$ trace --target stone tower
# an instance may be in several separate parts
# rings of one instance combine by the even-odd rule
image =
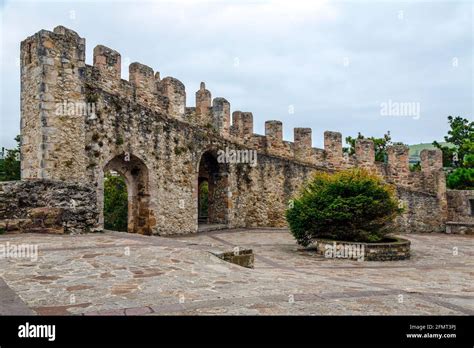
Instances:
[[[51,179],[80,182],[84,181],[87,164],[85,152],[85,124],[89,108],[94,101],[86,101],[84,96],[85,60],[85,40],[72,30],[59,26],[52,32],[43,30],[21,42],[21,151],[22,179]]]

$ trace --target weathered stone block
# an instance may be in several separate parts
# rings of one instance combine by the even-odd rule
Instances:
[[[254,268],[254,255],[252,249],[238,249],[238,250],[226,252],[213,252],[214,255],[223,260],[232,263],[236,264],[243,267],[250,268]]]

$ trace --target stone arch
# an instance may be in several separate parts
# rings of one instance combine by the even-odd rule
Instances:
[[[132,154],[124,153],[114,157],[104,166],[103,173],[110,171],[115,171],[124,177],[127,185],[128,201],[128,232],[133,233],[145,234],[147,235],[151,234],[151,227],[150,220],[151,214],[149,205],[150,201],[149,186],[149,176],[148,169],[144,162],[138,157]]]
[[[199,223],[214,224],[229,224],[229,209],[230,205],[229,188],[229,179],[228,164],[224,163],[218,163],[217,158],[218,158],[217,151],[211,149],[203,152],[198,163],[197,172],[197,181],[196,183],[198,192],[197,197],[197,214]],[[208,208],[205,222],[199,211],[201,195],[199,191],[204,181],[207,181],[208,191]]]

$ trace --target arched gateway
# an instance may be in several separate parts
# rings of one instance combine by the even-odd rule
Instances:
[[[149,192],[148,169],[142,160],[134,155],[126,153],[116,156],[107,163],[104,168],[104,173],[109,172],[116,172],[125,178],[128,196],[128,232],[143,234],[151,234],[150,223],[150,217],[149,202],[150,196]]]
[[[198,181],[198,220],[199,224],[228,224],[228,212],[229,200],[228,193],[229,189],[227,164],[217,162],[216,155],[213,151],[207,151],[202,154],[199,164]]]

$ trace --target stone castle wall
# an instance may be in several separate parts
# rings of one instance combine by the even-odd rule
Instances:
[[[447,197],[449,204],[448,214],[448,218],[450,221],[465,222],[474,223],[474,191],[470,190],[447,190]]]
[[[313,148],[311,128],[294,128],[294,142],[283,141],[283,124],[279,121],[266,121],[264,135],[253,134],[253,116],[251,112],[231,111],[230,104],[225,98],[213,98],[203,82],[195,95],[195,107],[187,107],[185,86],[174,77],[161,78],[160,73],[143,64],[133,62],[129,67],[129,81],[121,79],[121,56],[115,50],[99,45],[94,48],[93,66],[85,64],[85,40],[76,33],[63,27],[58,27],[52,32],[43,30],[23,41],[21,47],[22,179],[54,180],[89,185],[97,193],[97,211],[102,212],[104,170],[116,170],[126,178],[130,196],[129,209],[129,230],[140,233],[174,234],[196,232],[198,216],[198,183],[203,155],[211,153],[215,157],[219,150],[255,150],[258,154],[257,165],[241,164],[218,165],[210,177],[213,185],[215,220],[230,227],[259,226],[285,226],[284,211],[289,201],[304,181],[316,170],[331,171],[357,166],[366,168],[381,175],[389,182],[412,194],[402,193],[400,197],[408,206],[417,206],[415,225],[409,217],[400,220],[410,231],[427,230],[430,223],[439,228],[439,221],[432,223],[429,211],[435,205],[442,221],[447,213],[446,193],[440,152],[431,150],[422,152],[422,171],[409,172],[407,146],[395,145],[390,148],[387,163],[375,162],[374,143],[368,140],[358,140],[354,156],[344,157],[342,149],[342,135],[337,132],[324,132],[324,149]],[[91,112],[82,113],[78,105]]]
[[[400,231],[405,233],[416,232],[444,232],[446,220],[445,213],[442,200],[434,194],[420,191],[416,191],[401,187],[397,187],[397,194],[404,204],[404,213],[395,219]]]
[[[447,190],[448,212],[448,220],[446,230],[449,233],[474,234],[474,190]]]

